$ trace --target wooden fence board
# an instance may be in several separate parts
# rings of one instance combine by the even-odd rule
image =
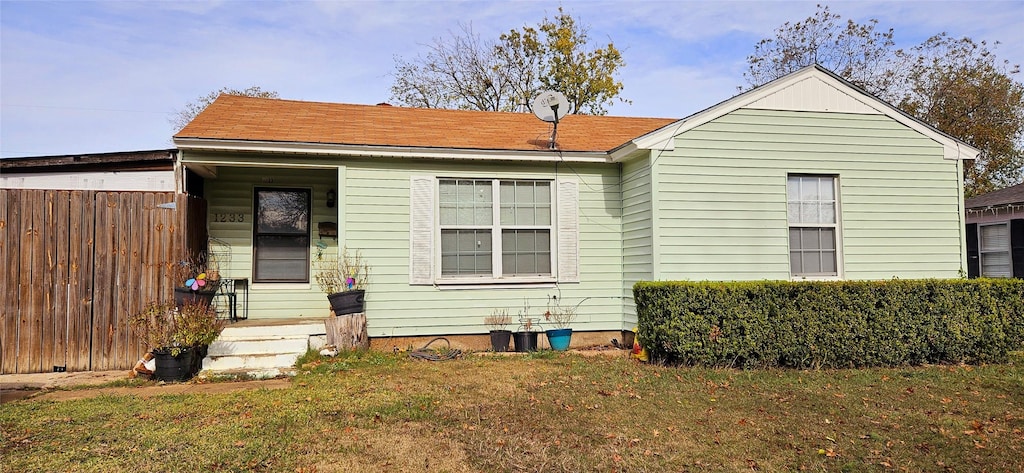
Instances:
[[[131,293],[137,290],[130,277],[131,260],[130,249],[131,219],[132,213],[130,193],[117,193],[116,197],[118,204],[115,223],[116,229],[113,236],[114,244],[114,264],[112,300],[112,308],[110,316],[112,338],[109,364],[117,365],[127,358],[127,341],[123,336],[123,328],[128,328],[123,314],[129,309]]]
[[[20,219],[18,209],[19,193],[5,189],[0,189],[0,261],[4,261],[4,267],[0,272],[0,328],[0,373],[14,372],[17,366],[18,328],[18,320],[19,316],[17,292],[17,271],[19,260],[13,256],[17,255]]]
[[[22,318],[20,286],[20,272],[23,242],[22,241],[22,208],[21,203],[25,196],[23,192],[9,191],[7,206],[7,224],[5,241],[9,244],[7,263],[4,274],[7,285],[4,293],[5,319],[4,336],[8,341],[4,348],[3,373],[9,373],[18,372],[19,352],[21,348],[21,322]]]
[[[141,309],[144,301],[149,298],[144,281],[145,266],[142,259],[143,247],[142,235],[146,229],[143,227],[144,217],[143,199],[140,193],[130,193],[131,208],[129,219],[129,242],[128,287],[135,288],[125,292],[128,297],[126,309],[120,314],[121,326],[120,324],[121,336],[126,348],[126,361],[137,360],[143,356],[145,352],[141,350],[140,342],[132,333],[130,322],[132,314],[138,313]]]
[[[177,263],[174,253],[174,243],[170,234],[171,222],[174,216],[174,211],[166,208],[160,208],[161,211],[156,212],[156,224],[154,230],[158,238],[157,253],[155,259],[161,266],[158,276],[162,287],[172,288],[183,282],[174,281],[173,268]],[[169,302],[173,300],[173,288],[164,292],[161,302]],[[159,203],[167,203],[166,195],[157,196]],[[170,201],[178,203],[175,199]]]
[[[53,237],[56,233],[55,225],[56,213],[55,191],[47,190],[42,191],[43,212],[39,227],[40,235],[41,262],[42,268],[41,274],[34,274],[32,279],[36,282],[38,290],[42,293],[43,304],[41,313],[40,360],[39,364],[42,370],[50,370],[54,365],[53,353],[54,349],[56,308],[55,286],[57,282],[55,277],[56,273],[56,246]]]
[[[86,291],[86,279],[91,279],[91,237],[83,220],[92,221],[92,206],[86,210],[85,199],[93,200],[92,192],[73,191],[69,192],[69,211],[68,224],[69,246],[68,311],[67,364],[69,372],[89,369],[89,356],[88,333],[90,329],[88,321],[91,294]]]
[[[38,372],[43,371],[41,362],[43,314],[43,293],[39,286],[39,281],[44,263],[43,258],[42,223],[44,208],[42,190],[30,190],[27,199],[22,201],[23,212],[22,216],[24,240],[28,245],[23,251],[20,276],[22,300],[30,303],[26,310],[23,306],[23,322],[21,336],[26,337],[28,342],[25,351],[19,350],[19,366],[24,365],[27,369]]]
[[[114,280],[113,281],[114,263],[114,236],[116,229],[116,220],[117,202],[115,193],[100,192],[96,195],[93,297],[92,338],[91,349],[92,369],[97,370],[108,369],[111,351],[113,347],[111,317]]]
[[[42,266],[33,266],[32,280],[38,286],[43,300],[43,306],[39,313],[39,369],[45,371],[53,370],[53,349],[47,341],[53,341],[53,276],[56,266],[56,248],[52,245],[51,234],[53,228],[54,210],[53,205],[52,190],[41,190],[41,196],[43,205],[41,219],[37,228],[39,235],[39,248]]]
[[[70,191],[57,191],[55,205],[55,227],[56,261],[54,313],[54,328],[53,365],[67,367],[68,313],[69,305],[67,295],[70,274],[69,261],[70,236],[68,232],[68,224],[70,208]]]
[[[151,237],[155,229],[156,221],[156,213],[160,210],[156,206],[156,196],[152,193],[146,193],[143,197],[142,227],[146,230],[142,243],[140,261],[144,267],[141,283],[150,297],[143,302],[143,306],[151,301],[158,301],[161,297],[158,286],[158,272],[162,269],[156,257],[156,238]]]

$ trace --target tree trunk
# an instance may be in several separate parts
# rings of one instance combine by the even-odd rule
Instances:
[[[369,342],[365,312],[349,314],[327,318],[325,322],[327,339],[327,345],[333,345],[340,350],[365,349],[369,349]]]

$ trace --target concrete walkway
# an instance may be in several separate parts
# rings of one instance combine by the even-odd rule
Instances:
[[[207,383],[199,379],[181,383],[161,383],[124,387],[98,387],[103,384],[128,378],[128,371],[102,371],[94,372],[21,374],[17,375],[0,375],[0,404],[23,399],[60,401],[87,398],[103,395],[130,395],[146,397],[170,394],[213,394],[252,389],[286,389],[291,387],[291,378],[274,378],[262,380]],[[80,388],[72,390],[64,390],[72,387]]]
[[[0,403],[6,402],[27,397],[41,390],[48,390],[78,386],[83,386],[99,385],[128,378],[128,370],[119,370],[117,371],[92,371],[53,373],[12,374],[0,375]]]

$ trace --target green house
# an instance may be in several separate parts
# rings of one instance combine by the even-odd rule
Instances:
[[[867,279],[957,277],[966,267],[961,160],[976,158],[978,150],[916,120],[818,66],[811,66],[680,120],[570,115],[554,126],[529,114],[402,108],[221,96],[173,138],[192,189],[207,200],[209,237],[227,254],[221,276],[249,279],[248,314],[251,319],[324,318],[330,311],[311,269],[318,254],[358,250],[372,269],[365,299],[370,338],[485,334],[484,318],[498,308],[539,317],[551,303],[578,307],[574,330],[601,335],[635,326],[631,286],[638,280],[738,280]]]

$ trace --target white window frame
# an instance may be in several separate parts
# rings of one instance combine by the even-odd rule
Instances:
[[[1005,222],[978,224],[978,230],[979,273],[981,277],[998,278],[1006,278],[1013,277],[1013,264],[1011,252],[1010,235],[1010,222]],[[992,274],[985,271],[985,257],[1001,253],[1005,254],[1008,262],[1008,271],[1005,273]],[[985,248],[984,229],[993,227],[1001,227],[1005,228],[1006,238],[1000,240],[1000,246],[995,248]]]
[[[552,282],[556,281],[557,253],[557,237],[555,225],[556,215],[556,182],[551,179],[458,177],[457,177],[438,177],[436,181],[435,208],[436,215],[434,240],[438,242],[434,251],[436,273],[435,277],[438,284],[462,284],[512,282]],[[442,225],[440,221],[440,189],[442,181],[489,181],[491,185],[491,221],[489,225]],[[444,230],[489,230],[491,239],[491,275],[445,275],[442,271],[442,259],[443,248],[441,235]],[[547,230],[549,234],[549,266],[551,270],[549,275],[519,276],[504,276],[502,237],[504,230],[518,230],[516,229],[539,230]],[[501,214],[500,187],[502,182],[547,182],[549,189],[550,214],[547,225],[501,225]]]
[[[579,251],[580,247],[579,182],[573,179],[538,175],[519,175],[498,177],[470,173],[456,176],[410,175],[409,262],[409,285],[430,285],[441,289],[484,288],[497,286],[532,287],[552,287],[556,284],[580,282]],[[493,180],[500,186],[500,181],[546,181],[551,183],[552,189],[551,232],[550,239],[552,272],[550,276],[536,277],[502,277],[500,265],[492,265],[492,274],[488,276],[458,277],[441,277],[440,260],[440,208],[439,183],[442,179]],[[492,257],[501,257],[499,245],[492,245]],[[500,201],[492,200],[492,205],[500,205]],[[492,233],[492,237],[500,237],[500,233]]]
[[[833,174],[791,173],[786,176],[787,231],[787,258],[791,279],[796,280],[841,280],[843,276],[843,263],[841,225],[841,209],[839,176]],[[835,267],[835,273],[797,273],[791,263],[793,243],[789,233],[793,228],[829,228],[833,230],[834,239]],[[793,203],[805,202],[789,194],[789,181],[793,178],[806,178],[831,179],[833,200],[832,200],[834,216],[832,223],[816,223],[792,222],[789,218],[789,205]]]

